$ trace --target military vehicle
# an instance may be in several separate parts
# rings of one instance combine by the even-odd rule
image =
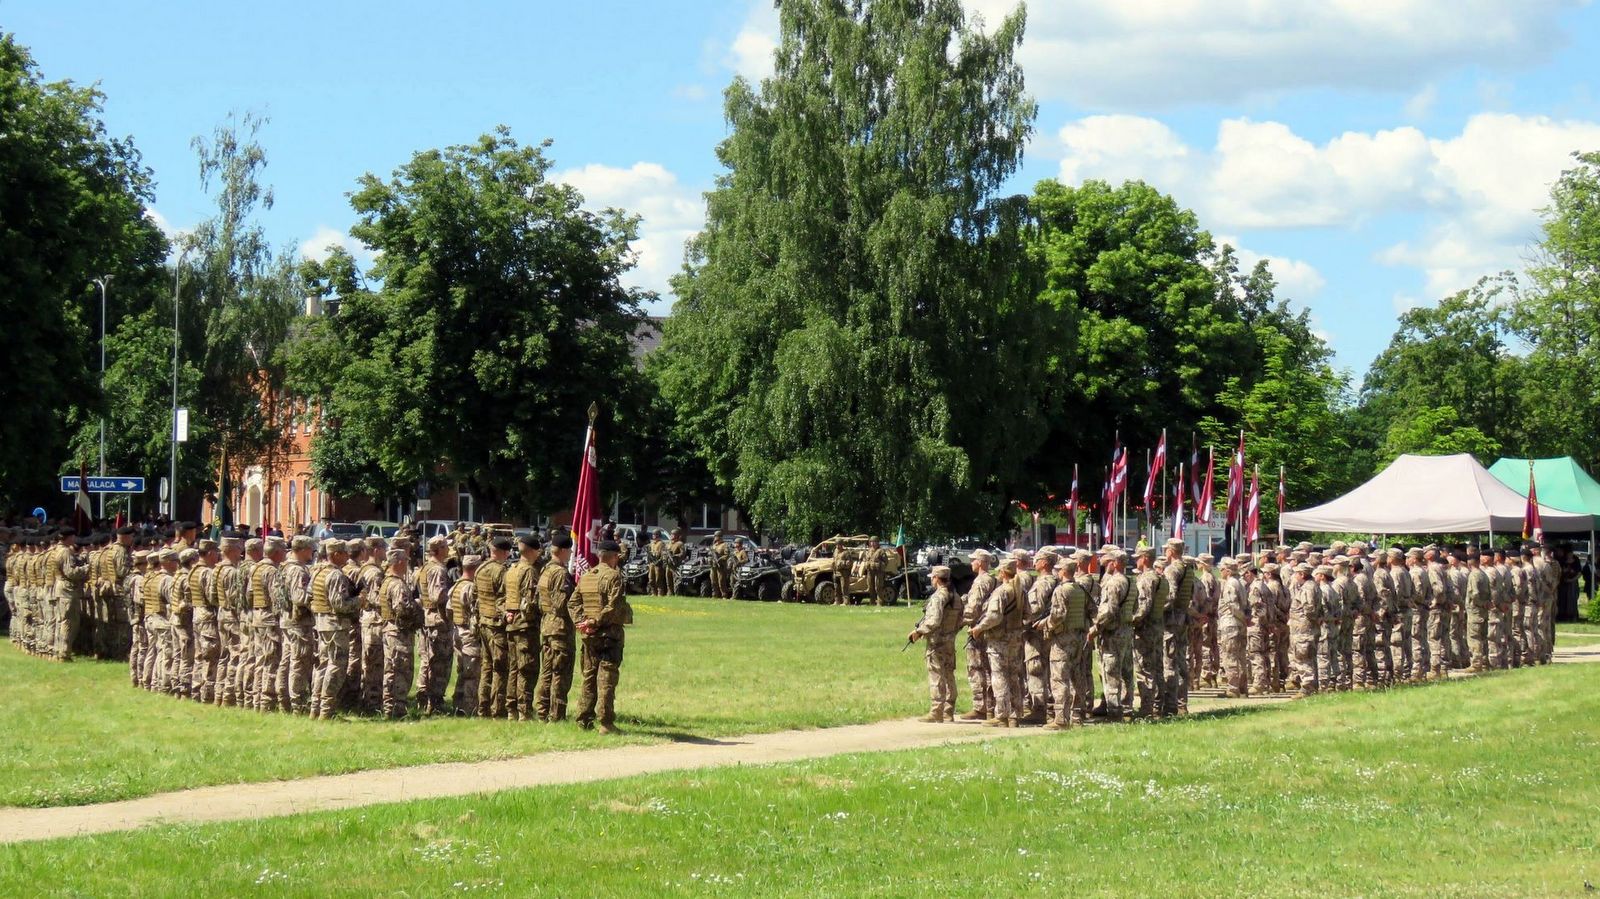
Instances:
[[[780,550],[756,550],[750,554],[749,561],[735,569],[733,585],[734,598],[776,601],[782,596],[784,588],[791,584],[793,576],[791,566],[785,562]]]
[[[781,588],[780,597],[783,601],[815,602],[821,604],[834,604],[837,600],[837,587],[833,574],[834,553],[842,551],[850,554],[850,573],[846,584],[849,601],[872,601],[858,557],[866,548],[869,537],[865,535],[847,536],[839,535],[820,542],[812,548],[806,560],[791,566],[792,581]],[[919,599],[925,596],[926,569],[906,566],[903,554],[892,547],[885,547],[888,551],[883,576],[886,595],[882,599],[888,601],[904,599],[907,579],[911,580],[911,597]]]

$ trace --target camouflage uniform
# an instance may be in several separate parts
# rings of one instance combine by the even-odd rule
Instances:
[[[169,688],[168,675],[171,651],[170,626],[168,618],[172,589],[172,572],[167,566],[176,562],[176,554],[169,550],[163,550],[152,556],[159,564],[146,577],[142,588],[144,624],[149,641],[149,645],[142,659],[141,687],[154,692],[165,692]]]
[[[987,598],[982,616],[973,628],[974,635],[983,635],[989,666],[989,683],[994,695],[995,707],[991,724],[1015,726],[1021,704],[1021,636],[1024,628],[1026,599],[1015,576],[1008,578],[1002,576],[1000,583]],[[1002,570],[1014,570],[1015,560],[1008,560]]]
[[[1191,672],[1189,668],[1190,628],[1190,610],[1197,581],[1194,561],[1191,557],[1169,558],[1164,575],[1168,585],[1168,601],[1164,617],[1162,711],[1169,715],[1186,713]],[[1182,541],[1168,541],[1169,551],[1181,551]]]
[[[1124,717],[1131,711],[1132,686],[1124,676],[1132,649],[1133,629],[1132,624],[1137,602],[1136,596],[1130,596],[1130,586],[1127,576],[1120,570],[1102,577],[1099,587],[1100,597],[1095,616],[1096,650],[1100,659],[1106,716],[1114,720]],[[1120,558],[1122,554],[1116,553],[1111,558]]]
[[[477,713],[481,670],[480,630],[477,623],[477,605],[473,575],[478,561],[477,556],[467,555],[466,560],[472,560],[472,565],[464,566],[463,575],[451,588],[449,594],[449,611],[455,642],[456,678],[451,705],[456,715],[469,716]]]
[[[475,578],[475,593],[478,609],[479,642],[483,661],[479,684],[477,713],[479,717],[504,717],[506,713],[506,684],[508,676],[507,640],[505,626],[505,594],[506,566],[502,560],[490,559],[478,568]]]
[[[282,539],[267,538],[268,557],[254,565],[248,590],[252,612],[254,647],[250,672],[247,682],[249,686],[248,705],[263,713],[277,708],[277,671],[282,651],[281,610],[287,608],[287,592],[283,584],[279,563],[270,556],[274,546],[282,547]]]
[[[873,543],[862,553],[861,564],[862,574],[867,594],[875,605],[880,604],[886,599],[884,575],[888,564],[889,551]]]
[[[1444,566],[1436,561],[1429,561],[1426,572],[1431,600],[1428,618],[1428,628],[1430,671],[1433,676],[1441,678],[1447,675],[1452,645],[1449,630],[1452,610],[1451,583]]]
[[[193,596],[190,586],[198,553],[191,548],[179,551],[180,568],[174,575],[169,606],[169,636],[170,648],[166,677],[169,694],[186,699],[191,695],[194,661]]]
[[[1488,625],[1488,637],[1491,666],[1497,669],[1504,669],[1510,666],[1511,602],[1511,589],[1509,569],[1501,555],[1490,569],[1492,605],[1491,615]]]
[[[1028,623],[1022,634],[1022,656],[1025,687],[1022,714],[1035,723],[1042,723],[1048,718],[1052,699],[1048,669],[1048,647],[1042,632],[1033,626],[1049,613],[1051,599],[1057,584],[1054,574],[1047,571],[1039,574],[1026,588],[1025,618]],[[1053,569],[1056,560],[1054,554],[1040,554]]]
[[[539,659],[534,649],[534,640],[538,635],[538,609],[537,584],[541,565],[538,552],[534,552],[532,558],[522,557],[507,570],[505,579],[506,649],[506,698],[507,716],[513,720],[527,721],[532,719],[533,688],[537,682]]]
[[[964,718],[968,720],[984,720],[994,715],[996,706],[994,694],[991,689],[985,640],[979,635],[972,634],[971,629],[977,625],[989,594],[996,588],[997,581],[987,570],[976,575],[964,599],[963,606],[963,623],[969,630],[969,638],[966,644],[966,668],[972,699],[972,709]]]
[[[190,696],[201,703],[215,704],[221,654],[220,605],[215,590],[215,569],[208,559],[215,550],[213,542],[202,540],[202,562],[196,566],[190,580],[191,604],[193,608],[194,664]]]
[[[51,619],[53,634],[51,655],[58,660],[67,661],[72,658],[73,648],[78,636],[79,619],[84,601],[84,586],[88,580],[89,570],[84,560],[75,549],[61,542],[52,552],[48,569],[52,607]]]
[[[1166,602],[1170,588],[1166,580],[1151,567],[1138,572],[1136,581],[1137,599],[1133,617],[1133,645],[1134,665],[1137,681],[1138,705],[1136,716],[1142,718],[1159,718],[1164,712],[1163,642],[1165,631]]]
[[[1094,610],[1091,606],[1089,588],[1092,578],[1087,574],[1077,574],[1076,567],[1081,561],[1066,563],[1064,575],[1052,592],[1048,616],[1042,623],[1042,633],[1048,645],[1051,689],[1055,702],[1052,725],[1059,728],[1083,723],[1090,709],[1092,684],[1084,678],[1080,657],[1086,653],[1085,636]]]
[[[924,641],[930,700],[930,710],[925,720],[937,722],[954,719],[954,707],[956,699],[954,637],[962,626],[961,603],[948,586],[938,586],[926,603],[923,617],[912,633]],[[933,573],[948,579],[950,570],[936,568]]]
[[[330,559],[317,564],[312,571],[310,608],[314,618],[314,628],[318,645],[317,665],[312,678],[310,717],[330,720],[337,711],[343,684],[348,672],[351,636],[358,625],[359,604],[354,587],[345,572],[331,561],[333,553],[343,553],[346,549],[343,541],[332,539],[323,541],[323,550]]]
[[[1261,649],[1258,629],[1251,627],[1250,605],[1263,605],[1269,601],[1265,587],[1257,587],[1262,581],[1254,581],[1247,585],[1237,575],[1237,563],[1231,558],[1223,558],[1221,565],[1222,571],[1221,588],[1216,599],[1216,636],[1222,659],[1222,684],[1230,696],[1246,696],[1250,691],[1250,684],[1246,678],[1250,672],[1246,650],[1253,639],[1256,649]],[[1265,669],[1257,674],[1258,681],[1267,681]]]
[[[620,571],[603,560],[584,573],[574,591],[569,608],[570,615],[593,629],[582,637],[582,686],[576,719],[580,727],[587,728],[597,724],[603,732],[611,731],[614,721],[615,690],[619,680],[625,645],[625,625],[632,622],[632,612],[624,593]]]
[[[1196,557],[1195,586],[1190,608],[1188,668],[1192,679],[1198,673],[1197,682],[1203,686],[1216,686],[1220,661],[1216,614],[1219,580],[1212,568],[1213,557],[1207,552]]]
[[[1310,564],[1302,563],[1295,569],[1295,579],[1290,589],[1291,605],[1287,619],[1293,660],[1301,696],[1310,695],[1318,692],[1318,647],[1323,609],[1322,594],[1318,583],[1310,578],[1311,570]]]
[[[540,663],[535,692],[534,709],[539,721],[558,722],[565,719],[573,674],[575,650],[575,633],[571,612],[575,586],[567,569],[552,557],[546,561],[540,577],[538,596],[540,615]]]
[[[278,705],[281,710],[297,714],[309,714],[311,678],[315,667],[315,623],[309,607],[310,571],[306,564],[293,555],[281,568],[280,577],[288,593],[289,611],[282,615],[284,648],[280,658],[278,681]],[[296,536],[291,545],[311,549],[314,545],[309,537]]]
[[[1470,666],[1472,657],[1469,647],[1468,621],[1469,613],[1467,594],[1469,574],[1467,566],[1458,556],[1453,558],[1447,570],[1451,581],[1452,610],[1450,622],[1451,647],[1450,652],[1453,668],[1466,668]]]
[[[444,563],[430,556],[424,564],[419,577],[419,599],[424,611],[423,625],[418,637],[419,674],[418,681],[418,702],[420,711],[427,715],[440,714],[448,711],[443,695],[450,677],[455,637],[448,609],[448,598],[451,585],[448,571]]]
[[[384,713],[391,719],[405,718],[414,674],[414,648],[416,633],[425,617],[412,584],[404,575],[393,570],[397,564],[404,565],[404,550],[390,549],[387,556],[390,568],[380,588],[380,615],[384,624],[384,670],[382,700]]]
[[[380,595],[384,573],[379,561],[386,548],[380,539],[367,541],[364,559],[351,579],[361,604],[358,642],[352,647],[354,668],[358,669],[356,697],[360,707],[366,713],[378,713],[381,707],[383,672],[384,668],[383,627],[380,609],[381,600]]]
[[[1264,571],[1261,575],[1249,583],[1246,589],[1242,619],[1246,626],[1244,651],[1248,657],[1252,680],[1249,684],[1232,687],[1241,695],[1251,692],[1262,694],[1270,692],[1283,681],[1283,673],[1275,671],[1275,661],[1272,649],[1272,638],[1277,625],[1277,598],[1283,586]],[[1224,682],[1232,684],[1227,678],[1225,660]]]
[[[651,595],[667,595],[669,583],[667,557],[667,544],[661,540],[659,534],[650,541],[647,552],[648,558],[648,573],[649,591]],[[543,678],[541,674],[541,683]]]

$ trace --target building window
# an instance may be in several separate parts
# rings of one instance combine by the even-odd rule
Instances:
[[[477,521],[474,499],[470,491],[462,488],[458,493],[458,520]]]

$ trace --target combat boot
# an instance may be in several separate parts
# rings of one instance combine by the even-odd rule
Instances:
[[[938,712],[931,712],[917,719],[918,721],[926,723],[941,723],[945,720],[943,714]]]
[[[602,723],[597,725],[596,729],[599,734],[604,735],[616,735],[622,733],[615,726]]]
[[[982,722],[986,720],[987,716],[985,713],[975,709],[957,717],[955,720],[960,721],[975,721]]]
[[[990,727],[1004,727],[1009,719],[994,717],[996,718],[989,718],[983,722],[983,726]]]

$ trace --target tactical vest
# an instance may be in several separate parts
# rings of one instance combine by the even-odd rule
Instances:
[[[532,564],[521,559],[507,570],[504,581],[504,590],[505,594],[504,607],[506,611],[518,611],[522,609],[523,598],[533,593],[533,582],[536,575]]]
[[[549,561],[541,574],[538,602],[541,613],[547,616],[554,615],[562,617],[565,613],[565,599],[563,587],[565,587],[566,569],[557,562]]]
[[[1082,584],[1075,581],[1066,584],[1057,591],[1061,596],[1063,611],[1061,618],[1063,623],[1062,633],[1077,634],[1085,630],[1085,623],[1088,617],[1088,593]]]
[[[498,603],[497,586],[496,581],[502,577],[505,567],[502,562],[491,560],[481,564],[474,578],[474,584],[477,595],[478,612],[481,622],[492,622],[499,616],[501,608]],[[505,588],[502,580],[498,587],[501,591]]]
[[[269,594],[267,583],[269,576],[277,566],[269,560],[264,560],[256,563],[252,571],[249,586],[249,606],[252,610],[261,611],[268,611],[271,607],[271,598]]]
[[[1013,578],[1009,584],[1004,585],[1005,593],[1001,608],[1001,627],[1004,632],[1020,632],[1024,629],[1026,614],[1026,599],[1023,592],[1023,587],[1018,578]]]
[[[170,593],[172,609],[180,614],[192,608],[190,601],[189,585],[192,569],[181,568],[174,574]]]
[[[464,578],[453,585],[450,590],[447,601],[451,620],[457,627],[466,626],[469,622],[469,612],[465,595],[468,590],[474,586],[473,581]]]
[[[197,564],[191,573],[189,581],[189,604],[195,608],[215,608],[214,593],[207,588],[206,570]]]
[[[230,611],[240,611],[239,583],[239,572],[237,564],[225,558],[214,568],[213,583],[213,590],[217,597],[215,604]]]
[[[162,581],[166,573],[158,570],[147,577],[143,586],[143,611],[145,615],[164,615],[166,611],[164,607],[161,592]]]
[[[1137,587],[1123,574],[1119,571],[1117,576],[1121,585],[1122,598],[1119,607],[1118,621],[1119,627],[1131,627],[1137,604],[1137,598],[1134,592]]]
[[[395,612],[389,600],[390,586],[392,582],[404,583],[400,577],[392,574],[386,574],[380,586],[378,593],[378,608],[381,620],[386,623],[395,621]]]
[[[578,583],[577,590],[581,603],[584,618],[596,622],[600,620],[603,610],[603,599],[599,586],[598,568],[592,568],[583,574]]]
[[[962,612],[962,607],[958,597],[947,588],[938,588],[946,594],[946,599],[941,620],[935,624],[933,633],[946,638],[951,638],[963,627]]]
[[[322,565],[313,573],[310,589],[311,598],[310,603],[310,609],[314,614],[323,615],[332,615],[332,609],[328,600],[328,581],[333,571],[333,565]]]
[[[46,560],[44,572],[44,586],[53,589],[56,585],[61,565],[61,559],[68,551],[62,546],[58,544],[45,555]]]
[[[1178,579],[1175,590],[1171,590],[1170,608],[1177,611],[1185,611],[1189,609],[1192,601],[1195,585],[1195,571],[1193,566],[1186,562],[1180,560],[1177,564],[1181,565],[1183,570]]]
[[[1171,589],[1170,582],[1163,576],[1157,575],[1155,586],[1153,591],[1154,599],[1151,611],[1151,618],[1155,621],[1163,620],[1167,610],[1171,596]]]

